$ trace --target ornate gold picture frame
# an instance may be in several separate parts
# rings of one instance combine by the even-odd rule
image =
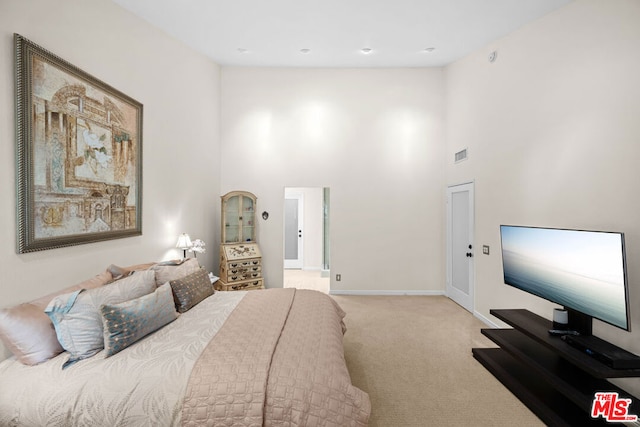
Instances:
[[[16,113],[17,253],[24,253],[138,235],[142,235],[142,104],[19,35],[14,33],[15,53]]]

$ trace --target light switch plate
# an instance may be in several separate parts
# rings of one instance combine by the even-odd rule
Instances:
[[[483,254],[488,255],[490,254],[490,247],[487,245],[483,245],[482,249],[483,253]]]

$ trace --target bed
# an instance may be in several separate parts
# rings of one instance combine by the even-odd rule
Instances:
[[[351,384],[343,353],[344,311],[328,296],[316,291],[288,289],[268,289],[259,291],[219,292],[207,297],[159,329],[118,352],[107,357],[108,348],[65,367],[70,357],[64,352],[42,363],[28,367],[14,358],[0,362],[0,426],[194,426],[209,425],[292,426],[367,426],[370,410],[369,396]]]

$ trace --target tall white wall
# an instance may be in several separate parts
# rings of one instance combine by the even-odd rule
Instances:
[[[31,0],[3,0],[0,5],[0,132],[0,199],[0,307],[10,306],[79,282],[104,270],[110,264],[126,265],[182,256],[175,248],[178,233],[185,232],[210,244],[210,251],[198,258],[208,269],[217,269],[217,243],[219,235],[219,66],[167,36],[108,0],[67,0],[63,1]],[[18,33],[144,104],[143,138],[143,236],[19,255],[16,250],[14,66],[13,33]],[[0,347],[0,356],[6,353]]]
[[[443,86],[442,69],[292,69],[222,67],[221,153],[222,157],[221,191],[246,190],[258,195],[258,212],[265,210],[271,214],[268,220],[259,222],[258,241],[262,247],[267,287],[281,287],[283,263],[283,196],[285,187],[329,187],[331,195],[331,290],[442,291],[444,282],[443,231],[444,193]],[[335,274],[342,274],[342,281],[335,282]]]
[[[638,161],[640,157],[640,24],[640,2],[632,0],[578,0],[445,68],[446,89],[447,185],[475,179],[476,246],[491,245],[491,255],[476,255],[476,312],[488,318],[490,308],[528,308],[547,318],[552,316],[552,305],[503,284],[498,225],[505,224],[620,231],[625,232],[628,265],[633,333],[628,333],[600,322],[594,322],[594,333],[640,355],[640,201]],[[454,153],[468,146],[469,159],[456,165],[453,161]],[[497,62],[488,63],[487,56],[493,50],[498,50]],[[640,395],[640,381],[631,380],[636,395]]]

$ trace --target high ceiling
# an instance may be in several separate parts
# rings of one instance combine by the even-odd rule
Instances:
[[[548,13],[567,4],[573,0],[216,0],[112,0],[118,4],[222,65],[290,67],[426,67],[446,65]],[[362,49],[371,49],[366,54]]]

